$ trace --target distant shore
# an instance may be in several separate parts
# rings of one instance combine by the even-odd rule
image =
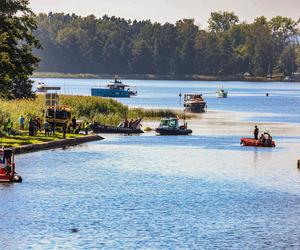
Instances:
[[[65,78],[88,79],[113,79],[116,77],[123,79],[149,80],[180,80],[215,81],[244,81],[261,82],[284,81],[284,77],[279,75],[273,77],[271,80],[266,77],[260,77],[237,75],[222,75],[218,76],[198,75],[165,75],[143,74],[118,74],[120,75],[112,74],[91,74],[83,73],[79,74],[69,73],[47,72],[34,72],[31,78]],[[296,82],[300,82],[300,79],[297,79]]]

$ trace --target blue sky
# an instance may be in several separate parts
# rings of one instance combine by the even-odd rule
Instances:
[[[160,22],[169,22],[173,23],[177,20],[184,18],[194,18],[197,24],[205,28],[210,12],[215,11],[224,10],[233,11],[239,16],[242,21],[251,21],[258,16],[264,15],[269,18],[278,15],[288,16],[296,19],[300,18],[300,0],[30,0],[30,5],[33,11],[38,12],[58,12],[75,13],[81,15],[86,15],[93,14],[99,18],[105,14],[112,15],[129,19],[136,19],[140,20],[149,19]]]

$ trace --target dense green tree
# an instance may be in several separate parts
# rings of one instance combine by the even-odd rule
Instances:
[[[292,76],[292,74],[296,71],[297,67],[296,60],[295,46],[289,46],[285,48],[280,57],[280,66],[282,70],[286,76]]]
[[[34,15],[28,7],[28,0],[7,0],[5,1],[1,1],[0,8],[0,86],[0,97],[5,98],[25,98],[33,96],[32,90],[32,82],[29,78],[37,65],[38,61],[39,61],[37,57],[33,56],[32,49],[41,47],[38,41],[34,36],[32,32],[37,28]]]
[[[213,12],[208,22],[209,26],[208,30],[200,30],[193,19],[182,19],[173,24],[168,23],[162,24],[147,20],[141,21],[105,16],[98,18],[92,15],[85,17],[60,13],[39,14],[36,19],[38,23],[38,29],[35,33],[43,45],[44,49],[34,52],[43,59],[39,67],[39,71],[49,71],[81,73],[107,73],[116,74],[120,73],[145,74],[149,73],[158,74],[200,74],[209,75],[224,74],[228,75],[249,72],[255,75],[264,76],[271,73],[275,70],[284,74],[290,72],[288,64],[284,58],[290,58],[289,48],[296,43],[298,31],[297,26],[298,22],[286,17],[274,17],[269,21],[264,17],[259,17],[252,23],[239,23],[239,18],[232,12]],[[1,53],[3,67],[9,67],[10,63]],[[5,47],[5,38],[4,34],[1,38]]]
[[[214,32],[224,32],[228,30],[233,26],[239,22],[239,18],[232,12],[212,12],[210,17],[208,21],[209,27],[210,30]]]
[[[273,46],[273,42],[271,33],[266,17],[258,17],[254,23],[250,25],[245,44],[247,48],[247,52],[250,57],[251,70],[254,75],[263,75],[265,76],[272,73],[273,68],[274,64],[273,51],[274,50]]]

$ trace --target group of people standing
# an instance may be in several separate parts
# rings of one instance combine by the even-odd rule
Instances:
[[[132,129],[140,129],[141,124],[140,124],[142,119],[140,118],[139,118],[135,120],[131,119],[129,122],[127,118],[126,117],[124,121],[120,123],[118,127],[120,127]]]
[[[77,134],[83,130],[87,136],[90,127],[88,121],[78,121],[74,115],[70,122],[61,123],[49,122],[47,120],[43,123],[42,119],[38,116],[29,119],[28,124],[23,114],[18,119],[19,130],[23,131],[28,128],[28,136],[36,136],[40,132],[44,131],[44,136],[54,136],[56,130],[60,130],[62,132],[63,138],[66,138],[66,133],[72,133]],[[10,137],[13,132],[14,134],[13,128],[14,124],[12,118],[8,117],[4,124],[4,130]]]

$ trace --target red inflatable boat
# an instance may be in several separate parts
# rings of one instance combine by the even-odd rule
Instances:
[[[275,147],[276,145],[275,146],[275,141],[272,140],[272,141],[264,143],[260,140],[257,140],[253,138],[241,138],[240,141],[241,141],[240,144],[244,146],[248,146],[263,147]]]

